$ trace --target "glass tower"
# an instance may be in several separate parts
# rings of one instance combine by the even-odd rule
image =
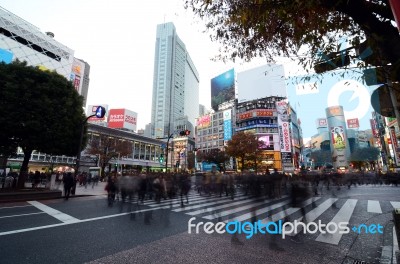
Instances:
[[[177,128],[177,120],[185,120],[194,126],[195,118],[198,118],[199,100],[199,75],[188,53],[184,44],[177,34],[174,24],[170,23],[159,24],[157,27],[155,51],[153,86],[152,109],[152,128],[151,135],[155,138],[164,138],[176,132]]]

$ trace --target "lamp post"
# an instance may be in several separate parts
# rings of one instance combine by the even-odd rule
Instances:
[[[165,169],[167,173],[168,164],[168,160],[169,148],[169,142],[170,140],[173,136],[173,134],[170,134],[168,137],[166,147],[166,157],[165,161],[166,159],[165,165]]]
[[[88,120],[92,117],[103,118],[106,112],[105,108],[101,106],[98,106],[95,113],[87,117],[81,125],[81,131],[78,149],[76,161],[75,177],[77,176],[80,165],[81,152],[82,144],[83,139],[84,127]]]

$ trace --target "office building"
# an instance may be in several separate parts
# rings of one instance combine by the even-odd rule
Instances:
[[[182,126],[194,127],[195,120],[198,116],[199,110],[199,75],[182,40],[178,37],[174,23],[165,23],[157,26],[154,67],[153,88],[151,124],[152,122],[152,137],[157,138],[167,138],[178,130],[177,125]],[[187,120],[187,124],[182,124],[182,120]]]

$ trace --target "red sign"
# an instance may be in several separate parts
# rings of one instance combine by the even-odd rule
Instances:
[[[274,111],[270,110],[258,109],[257,110],[249,111],[242,113],[238,114],[239,120],[249,119],[255,117],[272,117]]]
[[[257,116],[264,117],[272,117],[273,115],[273,111],[269,110],[256,110]]]
[[[348,128],[359,128],[359,122],[358,118],[352,118],[354,119],[349,119],[347,120],[347,124]]]
[[[110,109],[108,117],[108,127],[111,128],[122,128],[124,125],[125,109]]]
[[[379,136],[376,125],[376,121],[374,119],[370,119],[370,122],[372,133],[374,137],[378,137]]]

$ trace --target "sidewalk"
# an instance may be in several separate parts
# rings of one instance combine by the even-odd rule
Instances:
[[[93,184],[89,184],[85,187],[86,186],[81,186],[78,184],[77,183],[76,189],[75,196],[79,196],[98,195],[105,195],[108,193],[104,190],[107,183],[105,182],[98,182],[98,184],[93,186]],[[60,190],[63,190],[63,187],[61,183]]]
[[[39,185],[38,188],[32,189],[32,183],[25,183],[25,189],[18,190],[10,189],[3,190],[0,193],[0,203],[5,202],[15,202],[32,200],[53,199],[62,198],[64,194],[63,185],[62,183],[51,190],[47,189],[46,190],[44,185]],[[104,189],[106,185],[106,182],[98,182],[98,184],[93,186],[93,185],[81,186],[77,183],[75,195],[71,195],[70,198],[76,197],[89,196],[106,195],[107,193]]]

